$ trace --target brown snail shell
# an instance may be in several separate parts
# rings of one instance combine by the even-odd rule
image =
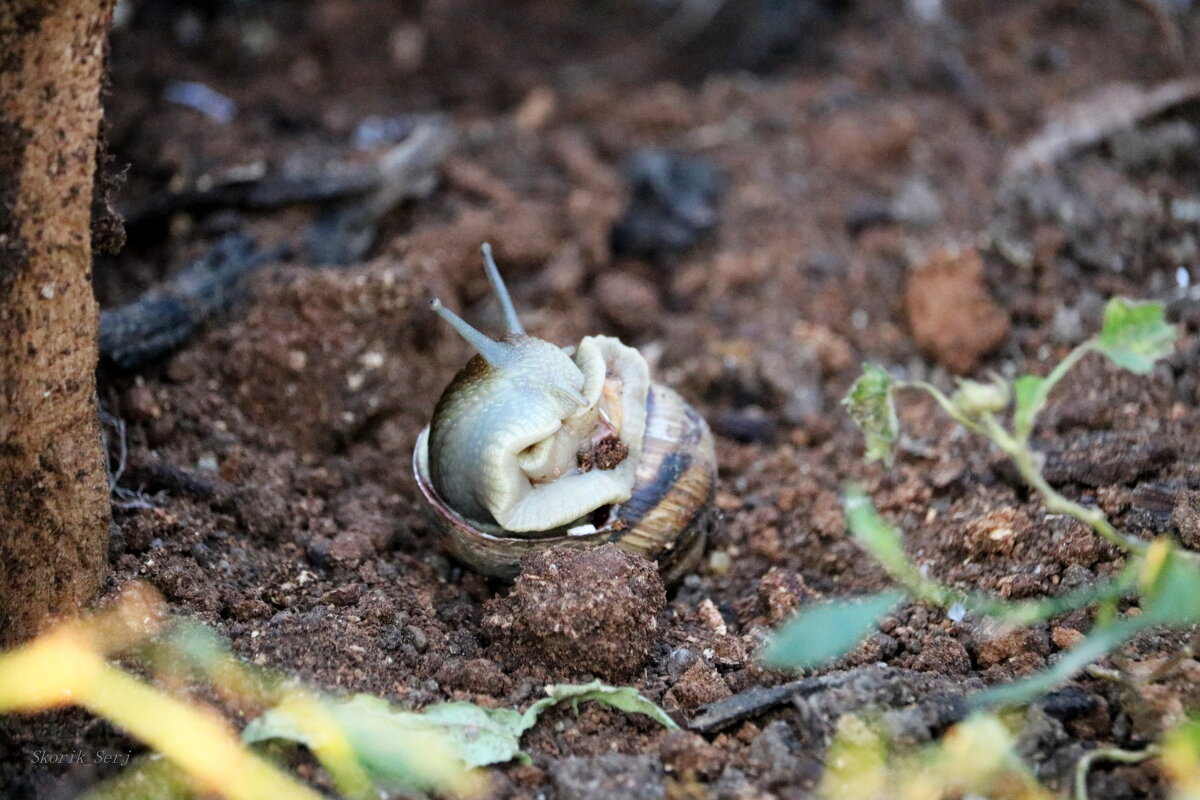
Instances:
[[[586,515],[544,530],[533,529],[507,530],[495,522],[479,523],[455,510],[438,488],[437,472],[431,469],[432,424],[420,432],[413,455],[413,472],[427,503],[428,516],[453,555],[484,575],[508,579],[516,578],[524,555],[559,545],[594,547],[606,542],[657,561],[665,582],[677,581],[698,565],[714,517],[712,508],[716,482],[716,457],[713,436],[700,414],[669,387],[650,381],[642,385],[646,413],[640,446],[633,440],[629,450],[637,456],[630,490],[623,501],[590,505]],[[488,257],[491,280],[510,319],[510,333],[518,333],[517,344],[524,337],[502,284]],[[447,392],[461,391],[460,379],[485,369],[483,361],[472,361]],[[466,330],[482,356],[493,346],[473,330]],[[644,360],[614,339],[605,339],[604,347],[632,353],[644,372]],[[434,308],[462,332],[470,327],[435,303]],[[457,415],[463,413],[444,396],[438,411],[449,408]],[[482,405],[483,420],[492,405]],[[450,467],[457,470],[461,463],[452,459]],[[503,360],[504,353],[496,353],[493,361]],[[499,391],[510,390],[499,381]]]

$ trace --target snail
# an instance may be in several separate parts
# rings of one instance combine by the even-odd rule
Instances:
[[[585,336],[575,348],[563,348],[526,334],[487,244],[482,247],[485,268],[508,331],[499,341],[489,338],[434,299],[430,306],[478,352],[446,387],[414,449],[414,473],[434,525],[444,536],[450,552],[480,573],[510,580],[518,574],[522,555],[556,545],[593,546],[609,542],[657,561],[665,581],[677,580],[696,566],[707,538],[716,480],[714,439],[704,419],[673,390],[652,380],[645,357],[610,335]]]

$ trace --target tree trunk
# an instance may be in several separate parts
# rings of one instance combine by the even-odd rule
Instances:
[[[96,404],[98,310],[91,284],[91,211],[104,54],[114,0],[0,0],[0,643],[12,643],[35,633],[51,616],[73,612],[96,594],[105,573],[110,509]]]

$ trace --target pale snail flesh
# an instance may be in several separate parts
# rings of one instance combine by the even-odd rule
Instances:
[[[435,523],[455,556],[482,574],[511,579],[518,574],[522,555],[558,544],[592,546],[609,542],[656,560],[666,581],[676,580],[696,566],[706,541],[716,480],[714,438],[703,418],[670,388],[652,381],[647,363],[638,351],[609,336],[585,336],[572,353],[525,333],[488,247],[483,247],[486,271],[506,319],[507,334],[499,341],[488,338],[435,300],[431,306],[478,351],[443,392],[430,423],[419,435],[414,454],[414,472]]]

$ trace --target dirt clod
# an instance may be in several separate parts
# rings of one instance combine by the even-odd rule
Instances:
[[[980,643],[976,649],[976,660],[980,667],[986,668],[999,664],[1026,653],[1032,653],[1043,657],[1050,653],[1050,641],[1047,632],[1041,628],[1031,628],[1029,629],[1015,629],[1003,632],[991,637]]]
[[[524,558],[521,573],[508,597],[491,600],[484,607],[483,631],[493,641],[493,651],[506,662],[542,664],[557,677],[592,673],[612,682],[630,678],[642,668],[661,636],[659,617],[665,605],[665,590],[654,563],[608,544],[598,548],[583,550],[560,546]]]
[[[666,707],[689,709],[729,697],[732,693],[728,685],[716,670],[702,661],[698,661],[684,673],[666,695],[665,701]]]
[[[971,667],[970,657],[965,647],[958,640],[944,636],[935,636],[925,643],[914,665],[917,670],[947,675],[962,675],[968,673]]]
[[[592,757],[575,757],[564,759],[553,764],[550,771],[560,797],[569,797],[578,800],[607,800],[618,797],[630,800],[660,800],[665,797],[665,789],[662,782],[662,765],[656,757],[644,755],[634,756],[619,754],[608,754]]]
[[[710,778],[720,773],[725,763],[725,753],[697,734],[685,731],[673,731],[661,740],[659,746],[660,757],[667,772],[676,774],[684,778]]]
[[[366,533],[355,530],[347,530],[336,535],[329,547],[329,557],[335,562],[351,566],[356,564],[368,558],[374,553],[375,549],[370,537]]]
[[[905,293],[905,306],[909,322],[918,345],[945,367],[957,373],[969,373],[976,367],[980,358],[1001,344],[1009,334],[1009,315],[991,299],[983,282],[983,262],[977,250],[969,249],[958,251],[940,248],[926,259],[910,268]]]
[[[434,677],[440,684],[447,687],[485,695],[504,695],[512,688],[511,679],[505,675],[496,663],[487,659],[473,659],[468,661],[447,661]]]
[[[1171,518],[1173,523],[1178,529],[1180,542],[1186,547],[1193,550],[1200,550],[1200,491],[1184,491],[1177,495]]]
[[[809,588],[801,575],[793,570],[773,566],[763,577],[759,583],[757,591],[759,601],[768,622],[773,625],[777,625],[793,613],[798,606],[816,597],[816,593]]]
[[[582,472],[587,472],[592,469],[607,470],[613,469],[625,460],[629,452],[628,446],[616,436],[610,435],[598,441],[589,449],[580,450],[576,456],[577,466]]]

